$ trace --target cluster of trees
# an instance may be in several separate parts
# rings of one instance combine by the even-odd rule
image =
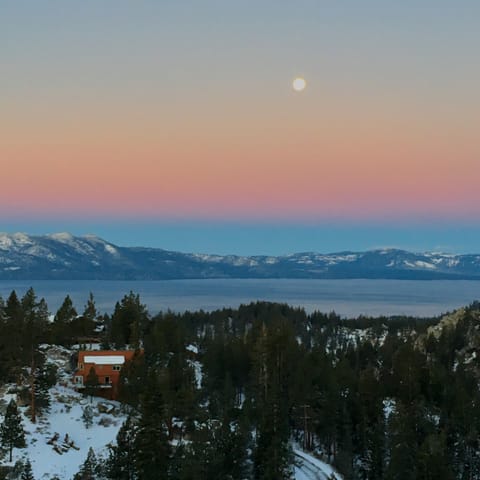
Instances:
[[[48,305],[43,298],[38,299],[32,287],[20,299],[14,290],[5,301],[0,296],[0,381],[17,381],[25,365],[40,364],[42,359],[37,357],[38,353],[38,346],[43,343],[48,343],[69,346],[81,339],[95,335],[95,331],[101,319],[96,310],[94,298],[91,293],[84,310],[80,316],[73,305],[71,298],[67,295],[64,301],[50,322]]]
[[[124,480],[173,479],[286,480],[292,478],[292,439],[336,466],[346,479],[387,480],[405,479],[480,480],[480,420],[479,361],[473,352],[480,346],[479,323],[480,305],[474,303],[459,320],[433,334],[427,329],[439,319],[391,318],[360,318],[345,320],[334,314],[315,313],[307,315],[304,310],[283,305],[261,302],[213,312],[160,313],[152,318],[136,294],[129,293],[117,304],[112,315],[103,317],[102,341],[105,347],[137,349],[137,355],[122,368],[119,394],[129,413],[129,418],[122,427],[107,459],[95,459],[92,451],[75,480],[101,479]],[[2,328],[12,322],[12,303],[9,299],[0,309]],[[73,306],[63,308],[69,327],[86,314],[72,316]],[[55,335],[56,343],[70,345],[73,335]],[[21,325],[25,324],[27,316],[22,306]],[[12,375],[12,371],[4,367],[4,379]],[[51,336],[54,328],[50,325],[43,334]],[[37,302],[37,314],[46,309]],[[91,318],[94,326],[98,316],[95,312]],[[23,359],[28,366],[30,359],[26,354]],[[33,315],[33,322],[44,321]],[[7,351],[0,349],[0,358]]]
[[[47,343],[68,346],[82,338],[94,335],[97,327],[101,320],[96,311],[93,295],[90,295],[82,315],[78,315],[68,294],[52,320],[46,302],[43,298],[38,299],[32,287],[20,299],[13,290],[5,302],[0,296],[0,383],[7,382],[16,383],[23,386],[19,394],[23,401],[30,406],[31,419],[34,423],[38,414],[48,412],[50,408],[49,388],[56,383],[56,368],[52,365],[45,362],[45,357],[39,346]]]
[[[169,438],[173,418],[180,419],[190,442],[167,455],[171,478],[225,478],[286,479],[291,477],[291,439],[296,438],[305,448],[314,450],[338,468],[347,479],[480,479],[480,395],[478,385],[478,362],[474,354],[465,362],[464,352],[479,347],[479,338],[476,334],[480,316],[478,305],[471,306],[461,320],[442,330],[440,335],[428,334],[428,328],[439,319],[388,318],[342,320],[333,314],[307,314],[302,310],[271,303],[256,303],[234,310],[228,309],[210,313],[161,314],[146,322],[141,338],[145,353],[143,360],[124,372],[123,400],[131,405],[134,412],[141,411],[141,402],[155,381],[162,396],[163,411],[159,416]],[[202,366],[202,388],[197,388],[186,348],[189,343],[198,346],[197,360]],[[238,460],[235,466],[228,463],[233,458]]]

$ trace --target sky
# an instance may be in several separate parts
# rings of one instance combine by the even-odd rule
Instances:
[[[107,0],[75,2],[6,0],[0,3],[0,165],[3,181],[0,190],[0,230],[39,233],[68,230],[75,234],[94,233],[120,245],[147,245],[177,250],[243,254],[354,250],[391,246],[415,250],[442,249],[455,252],[480,252],[480,137],[480,64],[478,60],[480,5],[478,1],[417,0],[391,1],[265,0],[261,1],[187,0],[180,2]],[[308,87],[299,94],[290,86],[296,75],[305,77]]]

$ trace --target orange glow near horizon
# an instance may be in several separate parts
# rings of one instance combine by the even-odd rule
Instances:
[[[158,5],[131,10],[125,7],[113,13],[112,24],[77,5],[78,13],[56,10],[37,18],[31,9],[32,29],[22,37],[12,25],[6,31],[12,38],[3,79],[5,95],[0,114],[0,158],[4,180],[0,193],[0,214],[134,216],[168,218],[285,219],[435,217],[480,217],[480,194],[476,184],[480,175],[480,159],[478,85],[480,73],[477,63],[469,61],[478,31],[472,15],[457,18],[462,36],[438,37],[448,16],[443,9],[401,11],[418,19],[407,37],[388,11],[378,10],[364,17],[365,26],[349,11],[311,7],[308,14],[276,5],[281,18],[267,30],[271,10],[259,7],[258,26],[247,6],[202,8],[203,24],[179,7]],[[309,85],[300,95],[293,92],[291,81],[298,72],[304,73]],[[89,30],[88,39],[76,22],[78,14]],[[319,29],[316,22],[329,17],[332,25]],[[228,28],[213,19],[222,14]],[[54,21],[66,29],[51,29]],[[139,26],[129,21],[133,13]]]
[[[193,161],[184,153],[153,153],[142,156],[137,153],[102,151],[64,152],[38,151],[30,157],[35,163],[28,163],[20,152],[9,153],[15,167],[9,170],[7,182],[0,193],[1,204],[10,208],[15,205],[33,213],[64,212],[119,214],[124,213],[156,216],[229,217],[316,218],[342,216],[360,217],[411,214],[425,212],[454,214],[456,210],[477,215],[480,209],[477,199],[476,179],[480,177],[480,168],[459,164],[454,172],[434,153],[411,156],[404,162],[395,155],[365,154],[352,159],[336,152],[314,154],[298,151],[292,153],[287,145],[284,150],[278,148],[255,154],[236,151],[230,154],[219,151],[207,151]]]

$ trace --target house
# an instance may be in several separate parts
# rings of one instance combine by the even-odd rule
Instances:
[[[134,350],[117,351],[109,350],[98,350],[96,351],[80,351],[78,354],[78,359],[73,381],[77,389],[80,390],[84,388],[91,368],[93,368],[98,378],[98,395],[111,399],[116,399],[118,394],[120,372],[123,366],[127,361],[132,360],[135,354]]]

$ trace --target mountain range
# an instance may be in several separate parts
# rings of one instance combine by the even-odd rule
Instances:
[[[346,279],[350,278],[427,280],[440,279],[480,279],[480,255],[471,254],[459,255],[434,252],[414,253],[397,249],[381,249],[363,252],[341,252],[327,254],[308,252],[277,256],[248,256],[184,253],[155,248],[117,246],[94,235],[76,236],[66,233],[37,236],[20,233],[0,234],[0,280],[143,280],[229,278],[293,278]]]

